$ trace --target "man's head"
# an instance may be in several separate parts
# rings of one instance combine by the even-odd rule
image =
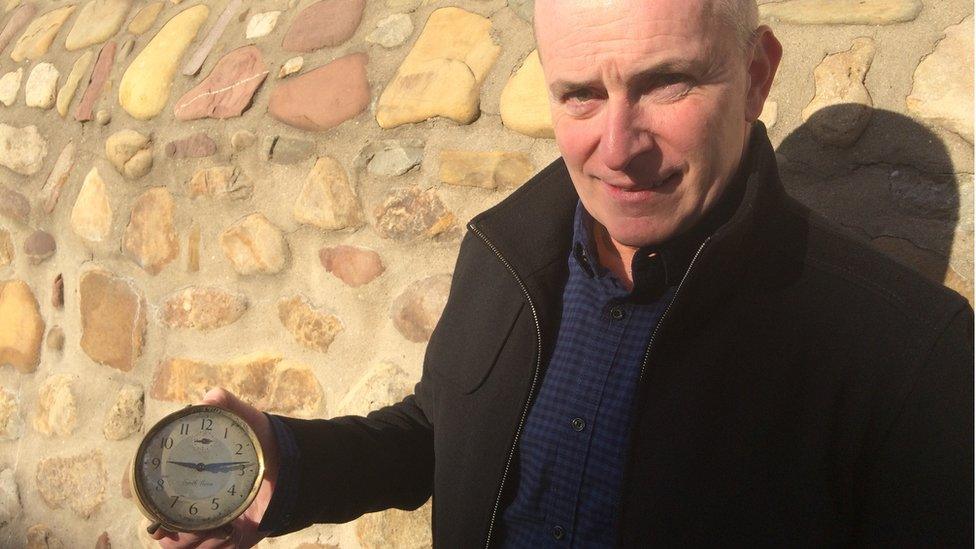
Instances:
[[[537,43],[550,96],[556,140],[583,204],[616,243],[633,248],[661,243],[691,228],[720,195],[740,162],[752,123],[760,114],[781,55],[781,47],[767,26],[757,27],[755,0],[535,0],[535,22]]]

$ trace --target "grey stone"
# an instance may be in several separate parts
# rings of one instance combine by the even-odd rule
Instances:
[[[103,434],[107,440],[122,440],[141,430],[144,416],[144,392],[141,386],[125,386],[119,390],[115,403],[107,415],[103,427]]]
[[[27,256],[31,264],[38,264],[50,257],[55,253],[57,247],[54,237],[50,234],[42,230],[36,230],[26,239],[23,246],[25,255]]]
[[[522,19],[530,23],[533,23],[534,4],[534,0],[508,0],[508,6]]]
[[[419,139],[409,139],[405,140],[385,140],[368,144],[360,153],[355,163],[357,169],[365,165],[369,174],[389,177],[402,175],[414,167],[419,166],[423,158],[424,146],[424,141]]]
[[[0,529],[10,524],[13,519],[20,515],[21,509],[18,486],[17,487],[13,469],[5,468],[0,473]]]
[[[283,136],[273,136],[265,138],[264,145],[265,157],[275,163],[282,164],[293,164],[301,162],[311,157],[315,149],[315,145],[314,141],[306,139]]]
[[[366,36],[366,41],[370,43],[375,43],[387,48],[393,48],[402,45],[412,34],[414,29],[411,18],[406,14],[398,13],[389,16],[381,20],[377,23],[377,27]]]

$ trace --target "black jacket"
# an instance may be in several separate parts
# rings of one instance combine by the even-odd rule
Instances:
[[[958,294],[934,284],[845,235],[784,194],[765,129],[757,123],[750,146],[755,148],[743,199],[732,218],[702,245],[651,341],[643,369],[623,497],[621,540],[624,546],[674,546],[973,545],[973,311]],[[342,522],[385,508],[414,509],[433,495],[433,536],[437,548],[486,547],[512,476],[514,449],[556,338],[577,196],[562,159],[555,161],[503,201],[472,219],[462,241],[447,305],[427,347],[421,381],[404,401],[360,417],[314,420],[284,419],[296,435],[301,454],[301,491],[285,534],[316,522]]]

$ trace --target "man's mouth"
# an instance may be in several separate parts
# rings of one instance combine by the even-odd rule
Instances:
[[[622,187],[604,183],[609,195],[616,200],[624,202],[639,202],[645,200],[652,195],[657,193],[664,189],[670,188],[677,184],[682,179],[682,173],[680,170],[674,172],[667,177],[659,181],[649,184],[638,185],[631,187]]]

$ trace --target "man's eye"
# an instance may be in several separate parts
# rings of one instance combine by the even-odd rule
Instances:
[[[681,97],[688,93],[693,87],[693,82],[688,78],[682,75],[665,75],[651,84],[648,89],[648,95],[656,98],[667,99],[676,99]]]
[[[575,90],[577,91],[570,92],[564,95],[563,100],[565,102],[574,102],[581,103],[591,99],[595,98],[595,94],[589,90]]]

